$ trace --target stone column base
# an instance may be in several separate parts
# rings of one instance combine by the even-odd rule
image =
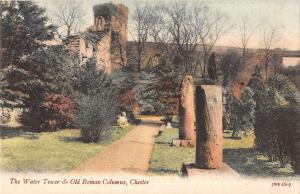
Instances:
[[[189,139],[181,140],[183,139],[173,139],[172,141],[172,145],[178,147],[193,147],[195,146],[193,141]]]
[[[182,170],[182,174],[185,176],[197,176],[217,175],[223,175],[236,177],[240,177],[240,175],[227,164],[225,163],[223,163],[222,167],[218,169],[201,169],[196,167],[194,162],[189,164],[183,164]]]

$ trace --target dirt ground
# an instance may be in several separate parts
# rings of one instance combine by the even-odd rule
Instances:
[[[142,117],[142,122],[123,137],[119,140],[115,142],[103,151],[91,158],[75,169],[72,173],[96,173],[103,172],[101,173],[114,172],[145,173],[148,169],[154,142],[154,138],[157,134],[160,126],[161,126],[160,117],[149,116],[145,117]]]

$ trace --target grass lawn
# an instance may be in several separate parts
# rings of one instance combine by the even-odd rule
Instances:
[[[241,139],[232,139],[230,131],[226,131],[223,133],[224,157],[224,161],[229,164],[232,168],[242,175],[249,176],[259,176],[263,177],[274,176],[289,176],[293,175],[292,167],[288,165],[284,168],[280,168],[280,167],[278,162],[269,162],[265,156],[258,152],[254,148],[254,135],[250,134],[246,136]],[[156,138],[150,163],[149,173],[152,174],[168,175],[173,174],[180,174],[180,170],[183,163],[193,163],[195,160],[195,148],[184,148],[180,147],[178,148],[171,145],[172,139],[174,138],[178,138],[178,128],[168,128],[170,129],[165,129],[161,136]]]
[[[1,137],[0,142],[1,149],[0,158],[0,168],[5,171],[24,172],[30,171],[37,172],[66,172],[76,167],[89,158],[104,149],[109,144],[123,136],[135,126],[129,125],[122,129],[115,127],[111,134],[110,139],[97,143],[86,144],[79,141],[80,131],[75,129],[68,129],[55,132],[46,132],[40,133],[26,132],[21,129],[5,127],[1,126],[0,133]]]
[[[165,175],[173,174],[177,174],[179,173],[183,163],[190,163],[194,161],[195,159],[195,148],[188,148],[171,146],[172,140],[174,138],[178,138],[178,129],[176,128],[165,128],[163,133],[158,137],[155,140],[155,142],[150,163],[149,173],[160,174],[167,174]]]

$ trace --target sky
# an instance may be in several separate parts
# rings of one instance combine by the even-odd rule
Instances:
[[[260,47],[260,42],[262,30],[259,28],[265,23],[276,27],[277,31],[277,38],[274,47],[290,49],[291,50],[300,50],[300,0],[207,0],[206,1],[202,1],[209,5],[212,9],[216,9],[224,13],[228,18],[228,24],[237,23],[239,18],[246,16],[250,19],[254,26],[258,26],[253,35],[250,42],[249,47]],[[93,13],[92,6],[103,3],[111,2],[110,0],[86,0],[81,2],[82,8],[86,13],[84,20],[86,24],[81,27],[84,29],[93,24]],[[217,45],[239,46],[238,34],[237,29],[233,28],[221,39],[217,42]],[[59,0],[33,0],[47,9],[48,16],[51,18],[53,13],[55,12],[55,7]],[[115,3],[122,3],[129,7],[129,12],[134,9],[135,3],[142,2],[134,0],[114,0]],[[158,0],[141,0],[145,3],[153,4],[160,1]],[[201,1],[193,0],[192,3],[202,2]],[[175,0],[165,0],[162,2],[169,2]],[[130,36],[127,37],[130,41]],[[129,17],[129,23],[131,21]]]
[[[255,48],[261,47],[262,27],[265,24],[271,25],[276,27],[277,31],[276,41],[274,47],[279,48],[283,48],[291,50],[300,50],[300,0],[204,0],[193,0],[192,3],[204,2],[212,8],[223,12],[228,18],[228,25],[236,24],[240,18],[247,16],[255,28],[253,35],[248,46]],[[113,0],[114,1],[106,0],[87,0],[81,1],[82,9],[85,9],[86,14],[84,19],[85,23],[82,27],[82,30],[93,24],[93,6],[98,4],[110,2],[125,4],[129,8],[129,12],[133,10],[136,3],[143,2],[151,4],[161,2],[158,0]],[[219,40],[216,45],[225,46],[240,46],[237,28],[233,28]],[[55,7],[59,1],[57,0],[34,0],[34,1],[45,8],[50,19],[55,11]],[[175,0],[165,0],[162,2],[170,2]],[[129,16],[129,25],[132,19]],[[128,34],[129,41],[131,38]]]

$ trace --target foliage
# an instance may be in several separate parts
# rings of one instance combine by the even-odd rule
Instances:
[[[31,107],[25,110],[21,116],[21,123],[25,126],[29,126],[37,131],[45,130],[49,130],[54,131],[58,128],[62,128],[69,127],[73,124],[75,109],[74,104],[72,99],[66,96],[60,94],[50,93],[43,93],[40,102],[35,103],[35,108]]]
[[[137,99],[137,95],[138,95],[134,89],[133,89],[135,85],[134,78],[132,73],[129,69],[125,68],[121,68],[123,69],[115,69],[112,73],[111,75],[113,79],[113,83],[114,87],[118,90],[118,94],[119,110],[127,112],[132,111],[138,106]]]
[[[279,107],[272,107],[258,113],[255,124],[255,132],[256,138],[255,143],[258,149],[264,153],[268,155],[271,161],[279,160],[282,166],[291,160],[294,164],[296,153],[296,134],[298,127],[299,129],[297,118],[299,118],[299,112],[295,108],[291,107]]]
[[[238,131],[248,132],[252,129],[254,128],[255,108],[256,104],[254,100],[253,101],[253,96],[254,94],[248,86],[244,90],[240,101],[234,99],[232,103],[231,122],[230,120],[231,129],[233,130],[232,137],[234,137],[238,136]]]
[[[39,68],[40,74],[39,76],[43,81],[48,83],[47,86],[48,90],[58,93],[64,94],[65,95],[74,96],[74,90],[73,88],[77,78],[76,76],[79,71],[79,60],[76,55],[72,55],[69,51],[65,50],[64,46],[58,45],[56,46],[51,46],[44,49],[40,52],[36,53],[36,55],[32,57],[35,58],[36,63],[40,65],[36,68]]]
[[[240,54],[235,51],[230,51],[227,53],[221,58],[220,63],[221,69],[223,76],[223,85],[225,85],[226,86],[231,84],[236,79],[238,72],[239,67],[241,63],[241,58]]]
[[[289,80],[295,84],[298,90],[300,90],[300,62],[299,60],[298,65],[292,66],[287,67],[283,68],[280,69],[280,73],[281,73],[286,76]]]
[[[165,115],[177,113],[177,107],[179,91],[180,86],[181,74],[175,66],[167,62],[165,62],[153,68],[147,73],[151,75],[147,81],[147,83],[143,91],[144,98],[144,102],[149,102],[144,104],[153,108],[157,114],[163,114],[167,114]]]
[[[2,55],[1,66],[6,67],[10,65],[14,65],[21,69],[26,70],[26,66],[28,68],[23,62],[27,56],[31,55],[36,49],[44,46],[43,41],[51,39],[54,35],[55,27],[51,25],[47,25],[48,20],[45,14],[45,9],[39,7],[30,1],[17,1],[15,5],[9,6],[5,6],[1,5],[1,49]]]
[[[291,161],[294,162],[295,150],[295,143],[296,131],[299,126],[297,126],[297,119],[299,116],[299,111],[296,110],[296,106],[294,106],[296,102],[296,90],[294,85],[285,77],[281,75],[274,75],[269,78],[268,87],[264,85],[261,79],[254,76],[250,81],[248,85],[252,88],[255,93],[255,99],[257,104],[256,113],[255,132],[256,138],[255,142],[258,150],[268,155],[270,161],[279,160],[281,165],[282,166]]]
[[[140,112],[143,114],[153,114],[158,113],[160,109],[158,99],[158,95],[155,90],[146,91],[146,87],[148,86],[142,85],[137,85],[134,89],[137,94],[137,101],[140,107]]]
[[[70,119],[66,119],[64,111],[57,107],[53,107],[47,111],[43,104],[46,103],[54,103],[55,99],[58,100],[58,106],[66,106],[72,109],[71,101],[70,97],[73,92],[72,88],[74,73],[79,62],[65,50],[63,46],[46,46],[43,42],[52,38],[56,28],[47,25],[47,17],[45,17],[45,10],[28,1],[19,1],[11,6],[6,7],[2,10],[2,14],[1,27],[3,30],[1,36],[3,56],[1,74],[1,102],[3,107],[13,108],[17,107],[25,109],[22,116],[23,124],[29,125],[36,130],[65,126],[69,125]],[[58,119],[58,115],[63,116]],[[73,115],[71,110],[70,115]]]
[[[270,97],[271,95],[274,99],[275,103],[280,105],[295,104],[296,102],[296,88],[285,76],[278,74],[280,75],[275,75],[270,77],[268,82]]]
[[[33,56],[43,56],[41,52],[45,46],[42,41],[52,39],[55,27],[46,25],[47,19],[45,16],[45,10],[41,8],[29,1],[18,1],[15,5],[2,8],[1,10],[2,14],[1,23],[1,69],[1,99],[4,107],[23,107],[27,105],[25,101],[35,96],[34,91],[41,94],[41,90],[46,84],[40,78],[40,64],[36,62]]]
[[[54,126],[60,127],[70,125],[70,119],[66,119],[65,122],[58,122],[58,120],[64,121],[65,117],[61,113],[62,119],[57,118],[57,113],[54,109],[43,114],[44,109],[42,104],[45,103],[50,102],[55,99],[48,98],[48,94],[59,97],[62,101],[59,101],[59,106],[65,103],[71,109],[72,105],[70,97],[74,94],[73,87],[75,74],[79,67],[78,62],[73,56],[69,55],[66,50],[64,50],[62,46],[55,46],[53,47],[41,48],[35,51],[32,55],[27,57],[28,66],[32,69],[27,72],[14,67],[3,69],[4,76],[2,80],[3,86],[2,84],[4,102],[3,106],[12,107],[20,107],[24,109],[24,114],[21,120],[25,126],[31,126],[34,130],[49,129],[53,129]],[[45,124],[49,122],[49,118],[56,118],[57,124],[52,123],[51,125]],[[73,115],[71,111],[69,115]]]
[[[117,16],[118,13],[117,6],[111,3],[104,3],[106,4],[97,5],[99,6],[94,6],[94,15],[95,17],[102,16],[103,16],[106,21],[109,21],[110,20],[112,16]]]
[[[264,83],[261,77],[254,76],[253,75],[249,81],[247,86],[250,87],[254,94],[254,96],[253,97],[256,103],[256,113],[258,112],[265,111],[263,110],[270,106],[270,101],[268,92],[267,87]]]
[[[102,136],[103,139],[107,133],[106,133],[111,127],[116,118],[117,110],[116,96],[117,94],[115,90],[112,85],[112,79],[107,75],[103,72],[97,69],[95,61],[89,60],[81,70],[75,87],[79,93],[78,97],[76,99],[77,108],[76,115],[76,120],[78,125],[81,129],[82,141],[86,143],[93,142],[98,142]]]
[[[105,136],[115,120],[116,110],[114,110],[114,102],[107,97],[100,94],[90,95],[83,95],[77,98],[76,103],[77,101],[77,122],[81,129],[81,133],[82,141],[86,143],[93,142],[98,142],[100,139],[100,137],[105,137]]]
[[[76,77],[77,75],[74,85],[74,89],[81,94],[88,95],[103,94],[103,95],[116,92],[115,91],[115,89],[111,88],[113,80],[112,79],[109,75],[100,70],[96,67],[96,63],[94,59],[90,59],[87,63],[83,65],[79,71],[78,71]]]
[[[224,87],[223,94],[223,95],[225,98],[225,103],[223,111],[223,116],[222,120],[223,122],[223,129],[226,130],[232,130],[231,122],[232,118],[232,111],[233,107],[232,105],[235,99],[233,95],[232,94],[231,89],[227,87]]]

